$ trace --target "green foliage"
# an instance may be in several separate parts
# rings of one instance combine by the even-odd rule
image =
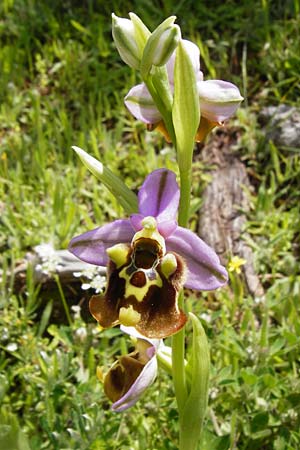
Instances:
[[[300,447],[299,318],[300,277],[299,272],[299,175],[300,169],[299,152],[294,149],[279,149],[260,134],[255,115],[262,106],[282,102],[296,104],[299,96],[299,2],[235,1],[195,2],[191,0],[171,1],[71,1],[3,0],[0,5],[0,290],[0,448],[7,450],[73,449],[176,450],[178,433],[176,407],[168,376],[160,371],[159,378],[146,395],[133,409],[123,414],[112,413],[96,374],[96,366],[108,367],[128,344],[116,329],[99,333],[94,323],[86,324],[78,316],[72,317],[71,325],[50,323],[50,316],[55,304],[52,298],[40,314],[41,293],[29,269],[23,293],[16,292],[10,274],[27,251],[37,244],[51,241],[56,248],[65,248],[74,235],[125,214],[112,195],[84,167],[71,149],[72,144],[81,147],[97,158],[136,191],[147,173],[158,167],[176,168],[174,151],[155,133],[145,133],[144,126],[130,118],[123,105],[123,97],[138,80],[120,60],[112,42],[110,18],[111,12],[124,17],[132,10],[140,16],[151,30],[169,15],[176,14],[184,37],[195,40],[201,49],[202,66],[206,79],[215,77],[234,81],[240,88],[249,105],[238,113],[238,122],[244,132],[238,148],[253,178],[255,191],[249,193],[251,206],[246,227],[255,258],[255,266],[265,290],[265,298],[253,299],[247,295],[241,276],[233,272],[230,288],[220,290],[217,294],[203,294],[203,301],[188,299],[188,308],[202,318],[211,346],[212,372],[207,424],[201,450],[295,450]],[[201,167],[201,184],[195,165],[193,190],[199,197],[206,179],[205,168]],[[199,209],[199,198],[193,198],[192,213]]]

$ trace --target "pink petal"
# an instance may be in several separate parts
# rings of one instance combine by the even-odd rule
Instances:
[[[156,377],[157,373],[157,360],[155,354],[148,362],[145,366],[140,374],[136,380],[130,388],[125,395],[118,400],[112,405],[112,409],[117,412],[121,412],[129,408],[135,404],[143,394],[146,389],[153,383]]]
[[[209,80],[205,81],[199,81],[197,84],[200,100],[201,115],[213,122],[222,122],[234,114],[243,99],[238,88],[234,84],[220,80]]]
[[[118,243],[130,243],[134,234],[134,230],[131,225],[130,221],[127,219],[122,220],[118,220],[82,234],[73,238],[69,245],[69,251],[82,260],[91,264],[100,265],[107,265],[108,259],[106,252],[106,249]]]
[[[133,327],[129,327],[121,326],[121,330],[129,335],[138,339],[142,339],[148,342],[152,346],[147,349],[147,353],[149,360],[138,377],[130,388],[122,398],[121,398],[112,405],[112,409],[117,412],[123,411],[134,405],[139,399],[144,392],[154,381],[156,377],[157,373],[157,366],[156,353],[161,344],[162,346],[164,342],[160,339],[150,339],[142,335]]]
[[[156,218],[159,223],[166,221],[167,222],[176,220],[180,194],[178,185],[176,179],[175,173],[166,169],[157,169],[147,176],[138,194],[139,210],[140,213],[145,216],[152,216]]]
[[[162,117],[160,113],[156,107],[150,94],[147,88],[144,83],[132,87],[128,93],[125,98],[125,104],[128,109],[135,118],[144,122],[148,124],[154,124],[160,121]]]
[[[220,263],[219,258],[212,248],[210,247],[194,233],[186,228],[178,227],[174,233],[166,239],[166,245],[167,251],[174,251],[183,257],[186,263],[188,270],[187,279],[185,283],[185,287],[198,290],[213,290],[225,284],[228,278],[227,271]]]

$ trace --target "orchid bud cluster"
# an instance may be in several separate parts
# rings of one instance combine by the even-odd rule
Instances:
[[[163,133],[168,141],[174,141],[174,128],[168,119],[168,114],[172,111],[174,104],[174,95],[176,79],[175,72],[176,49],[181,44],[186,55],[190,60],[193,74],[187,77],[182,88],[187,96],[191,93],[193,83],[198,96],[201,114],[194,138],[197,142],[203,140],[211,129],[218,125],[220,125],[234,113],[243,99],[238,88],[232,83],[221,80],[204,80],[203,74],[200,68],[200,51],[196,44],[190,41],[182,39],[180,29],[174,22],[175,16],[168,17],[152,34],[135,14],[129,13],[130,19],[120,18],[113,14],[113,36],[116,46],[123,61],[131,67],[140,71],[143,82],[130,89],[125,99],[125,104],[134,117],[146,123],[149,129],[156,128]]]
[[[143,73],[148,73],[153,65],[160,67],[166,63],[177,46],[181,35],[180,28],[174,24],[175,18],[173,15],[165,21],[151,34],[147,27],[143,23],[134,13],[129,13],[130,19],[119,18],[114,14],[112,14],[112,30],[113,38],[119,53],[123,61],[131,67],[138,70],[142,69]]]

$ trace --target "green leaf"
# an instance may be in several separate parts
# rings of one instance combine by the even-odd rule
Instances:
[[[52,311],[53,305],[53,300],[50,300],[43,311],[39,324],[37,335],[40,337],[42,336],[49,322]]]
[[[269,414],[266,412],[260,412],[254,416],[251,422],[251,431],[252,433],[256,433],[261,431],[267,428],[269,421]]]
[[[208,397],[210,362],[209,348],[205,332],[199,319],[191,313],[189,313],[193,326],[193,334],[192,353],[188,365],[188,369],[191,375],[191,382],[188,387],[189,391],[187,400],[184,406],[182,414],[180,418],[180,449],[189,450],[194,450],[200,438],[203,422],[206,412]]]
[[[217,436],[213,433],[208,430],[204,429],[203,434],[201,442],[201,450],[228,450],[230,443],[230,438],[228,435],[224,436]]]
[[[114,196],[128,214],[130,214],[138,212],[138,204],[137,197],[125,184],[122,180],[107,168],[99,161],[80,148],[75,146],[71,147],[73,148],[80,158],[83,163],[91,172],[94,175],[105,185]]]
[[[5,411],[0,411],[0,448],[4,450],[31,450],[26,436],[21,430],[16,416],[10,413],[6,413]]]
[[[242,369],[241,370],[241,376],[245,384],[252,386],[253,385],[256,383],[258,378],[257,377],[253,372],[252,368],[244,368]]]

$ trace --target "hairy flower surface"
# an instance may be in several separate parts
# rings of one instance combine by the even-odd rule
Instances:
[[[189,288],[199,290],[213,290],[227,282],[227,273],[215,252],[193,232],[177,225],[176,220],[180,194],[174,173],[166,169],[159,169],[149,174],[138,193],[139,213],[131,215],[130,219],[121,219],[73,238],[68,249],[79,258],[92,264],[104,265],[108,263],[108,284],[104,294],[91,297],[89,310],[102,327],[109,327],[120,323],[127,326],[133,326],[142,334],[151,338],[162,338],[175,333],[184,326],[187,317],[177,306],[178,294],[183,285]]]
[[[183,45],[188,53],[195,72],[201,112],[201,118],[198,132],[195,139],[201,141],[209,131],[216,125],[221,125],[227,119],[234,114],[239,105],[243,99],[237,86],[229,82],[221,80],[203,80],[203,74],[200,69],[200,52],[198,47],[193,42],[186,40],[182,40]],[[166,131],[162,122],[162,117],[153,100],[145,84],[142,83],[131,88],[125,98],[125,104],[134,117],[146,123],[150,129],[157,127],[161,131],[166,135]],[[166,64],[171,91],[174,91],[174,71],[176,52],[175,50]],[[185,95],[189,95],[188,91]]]
[[[156,353],[160,345],[163,345],[161,340],[155,339],[148,339],[141,335],[132,327],[123,327],[122,325],[121,329],[135,339],[135,350],[127,355],[120,356],[116,362],[112,366],[104,378],[104,391],[108,398],[113,402],[112,409],[117,412],[121,412],[133,406],[139,399],[144,392],[155,380],[157,373],[157,364]]]

